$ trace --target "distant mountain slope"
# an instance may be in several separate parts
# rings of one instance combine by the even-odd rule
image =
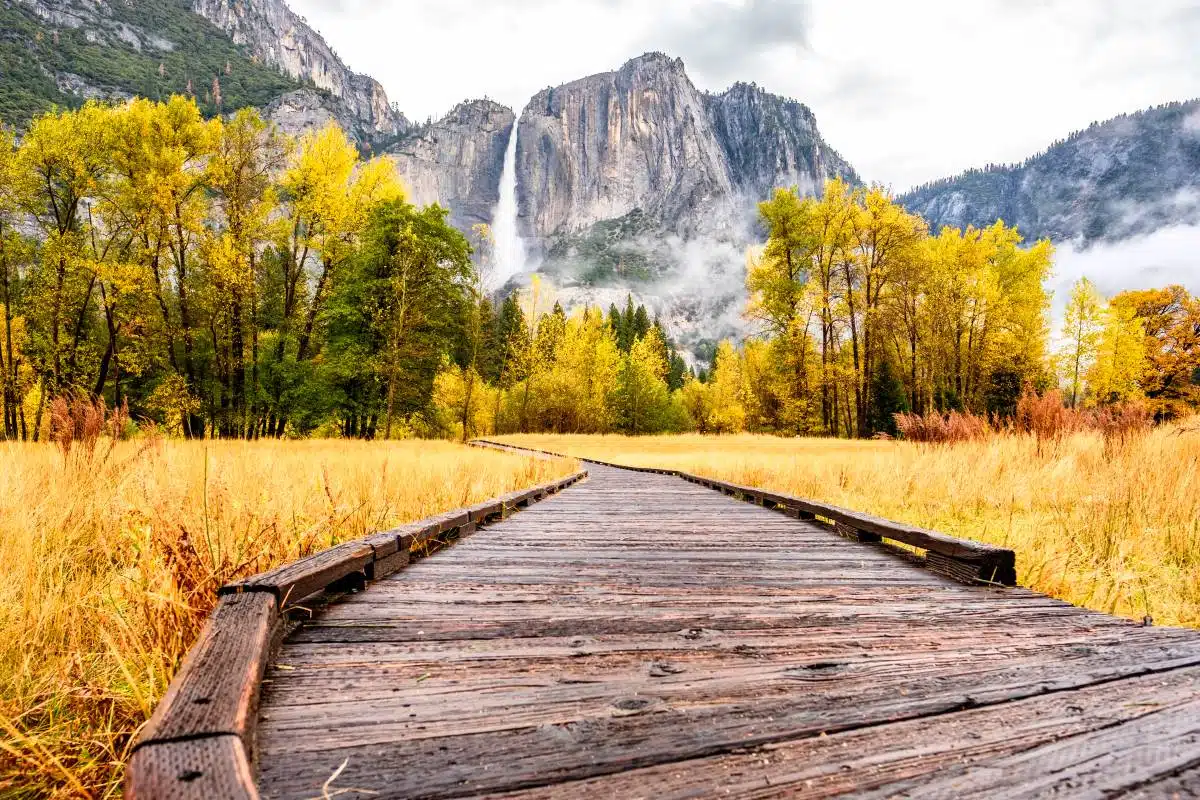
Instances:
[[[186,0],[96,3],[85,0],[0,0],[0,121],[20,125],[52,105],[74,107],[89,99],[121,99],[136,95],[157,99],[192,89],[205,113],[213,114],[218,110],[211,92],[214,78],[219,79],[222,109],[264,105],[279,95],[299,88],[299,82],[264,64],[257,62],[208,21],[192,13]]]
[[[861,180],[851,165],[822,138],[812,111],[803,103],[767,92],[755,84],[739,82],[720,94],[705,94],[705,103],[711,125],[722,146],[736,191],[756,201],[767,198],[777,186],[798,186],[806,192],[818,192],[825,180],[838,176],[853,184],[860,184]]]
[[[394,139],[409,128],[408,120],[391,105],[378,82],[349,70],[316,32],[278,0],[0,0],[0,120],[18,126],[53,105],[74,107],[89,99],[119,100],[137,95],[157,100],[173,94],[193,94],[205,115],[251,106],[259,107],[285,130],[296,133],[334,119],[363,145],[378,145]]]
[[[1017,225],[1027,239],[1044,237],[1086,245],[1101,241],[1114,242],[1181,223],[1200,223],[1200,99],[1164,105],[1091,125],[1020,164],[975,170],[916,188],[899,198],[907,208],[924,216],[935,229],[944,226],[988,225],[998,219]]]
[[[367,140],[398,135],[409,127],[409,122],[389,100],[383,88],[374,78],[351,71],[325,40],[281,0],[192,0],[191,9],[229,35],[235,44],[245,47],[255,59],[277,67],[288,76],[324,91],[339,101],[342,115],[352,120],[352,132]]]

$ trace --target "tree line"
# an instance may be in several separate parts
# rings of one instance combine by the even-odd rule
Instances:
[[[738,431],[855,436],[894,433],[897,412],[1010,416],[1025,389],[1064,385],[1073,405],[1151,401],[1158,417],[1178,416],[1199,404],[1200,318],[1197,301],[1180,288],[1125,293],[1105,304],[1088,283],[1074,292],[1057,348],[1050,344],[1047,290],[1053,248],[1045,240],[1024,246],[1017,231],[1004,225],[932,232],[882,190],[829,181],[819,199],[780,188],[758,208],[768,240],[747,255],[748,316],[757,334],[718,346],[712,364],[689,364],[645,307],[563,309],[542,281],[504,299],[490,296],[486,282],[492,239],[485,225],[465,235],[447,224],[445,208],[409,204],[389,158],[364,158],[335,124],[295,139],[282,135],[251,110],[207,120],[189,98],[53,111],[36,119],[19,138],[7,130],[0,137],[0,381],[5,439],[39,439],[56,397],[97,398],[184,437],[328,436],[372,438],[409,435],[462,437],[508,431],[605,432]]]
[[[252,110],[206,120],[190,98],[174,97],[164,103],[138,99],[116,107],[90,103],[77,110],[54,111],[37,118],[19,140],[9,131],[0,139],[0,305],[4,313],[0,360],[5,438],[39,439],[50,400],[66,394],[100,397],[182,435],[236,437],[307,435],[325,430],[351,436],[391,435],[409,415],[425,407],[444,351],[456,342],[473,301],[471,247],[436,204],[420,210],[407,202],[388,158],[364,160],[335,124],[295,140],[277,133]]]
[[[709,414],[692,415],[699,429],[852,436],[897,435],[896,414],[943,415],[959,411],[1004,425],[1013,418],[1023,395],[1064,387],[1068,404],[1098,407],[1140,403],[1157,421],[1179,417],[1200,409],[1200,302],[1180,286],[1123,292],[1106,303],[1086,277],[1073,289],[1056,342],[1050,336],[1050,295],[1044,285],[1052,270],[1053,247],[1044,239],[1024,246],[1018,231],[1000,221],[985,229],[945,227],[934,235],[921,217],[909,213],[880,188],[852,188],[837,180],[827,183],[821,198],[801,198],[795,190],[780,189],[758,209],[770,238],[748,261],[749,317],[759,323],[761,334],[736,347],[728,341],[719,346],[707,390]]]
[[[1200,408],[1200,298],[1192,297],[1184,287],[1176,285],[1154,289],[1122,291],[1106,301],[1091,281],[1084,276],[1073,285],[1065,310],[1060,347],[1055,357],[1067,404],[1073,407],[1092,407],[1131,403],[1142,403],[1157,421],[1181,417]]]
[[[894,431],[894,413],[965,410],[981,413],[1011,413],[1025,383],[1046,384],[1045,360],[1049,298],[1042,285],[1051,268],[1052,247],[1045,240],[1023,248],[1018,232],[1000,222],[984,230],[947,228],[933,236],[923,218],[908,212],[880,188],[853,188],[836,179],[827,183],[820,198],[802,198],[794,191],[780,189],[759,207],[769,235],[766,245],[749,260],[747,284],[751,294],[747,314],[761,325],[764,336],[748,341],[739,352],[728,346],[718,352],[714,373],[719,381],[722,369],[741,373],[739,397],[748,428],[786,433],[862,436]]]
[[[175,96],[165,103],[137,99],[116,107],[96,103],[41,115],[19,139],[7,130],[0,141],[0,376],[4,438],[37,440],[45,435],[55,398],[98,398],[179,436],[237,438],[328,435],[364,438],[465,435],[486,430],[683,430],[688,424],[671,398],[690,373],[659,323],[640,305],[568,314],[539,287],[501,300],[490,296],[483,280],[492,245],[485,225],[466,236],[447,224],[445,208],[410,205],[388,157],[364,159],[335,124],[296,139],[281,135],[252,110],[206,120],[192,99]]]

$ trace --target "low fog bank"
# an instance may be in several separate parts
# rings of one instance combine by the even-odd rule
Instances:
[[[1200,292],[1200,224],[1180,224],[1113,243],[1097,243],[1084,247],[1076,243],[1062,243],[1055,248],[1054,273],[1046,285],[1052,292],[1052,331],[1056,336],[1061,326],[1071,286],[1081,277],[1086,277],[1094,283],[1107,298],[1124,290],[1156,288],[1178,283],[1194,293]]]

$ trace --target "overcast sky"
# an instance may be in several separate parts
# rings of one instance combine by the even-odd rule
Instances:
[[[703,0],[290,0],[353,69],[374,76],[411,119],[441,115],[462,99],[487,96],[517,108],[542,88],[611,69],[650,49],[682,57],[698,88],[719,91],[737,80],[754,81],[770,91],[800,99],[814,109],[822,133],[867,179],[891,185],[896,191],[973,166],[1022,159],[1073,130],[1126,111],[1200,95],[1200,3],[1179,0]]]

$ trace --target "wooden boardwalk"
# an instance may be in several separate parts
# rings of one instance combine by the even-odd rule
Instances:
[[[673,477],[588,465],[591,478],[329,607],[288,637],[266,674],[259,714],[256,752],[258,790],[267,798],[440,798],[488,795],[528,798],[864,797],[1200,797],[1200,632],[1139,626],[1023,590],[958,584],[877,545],[849,542],[818,523],[798,521]]]

